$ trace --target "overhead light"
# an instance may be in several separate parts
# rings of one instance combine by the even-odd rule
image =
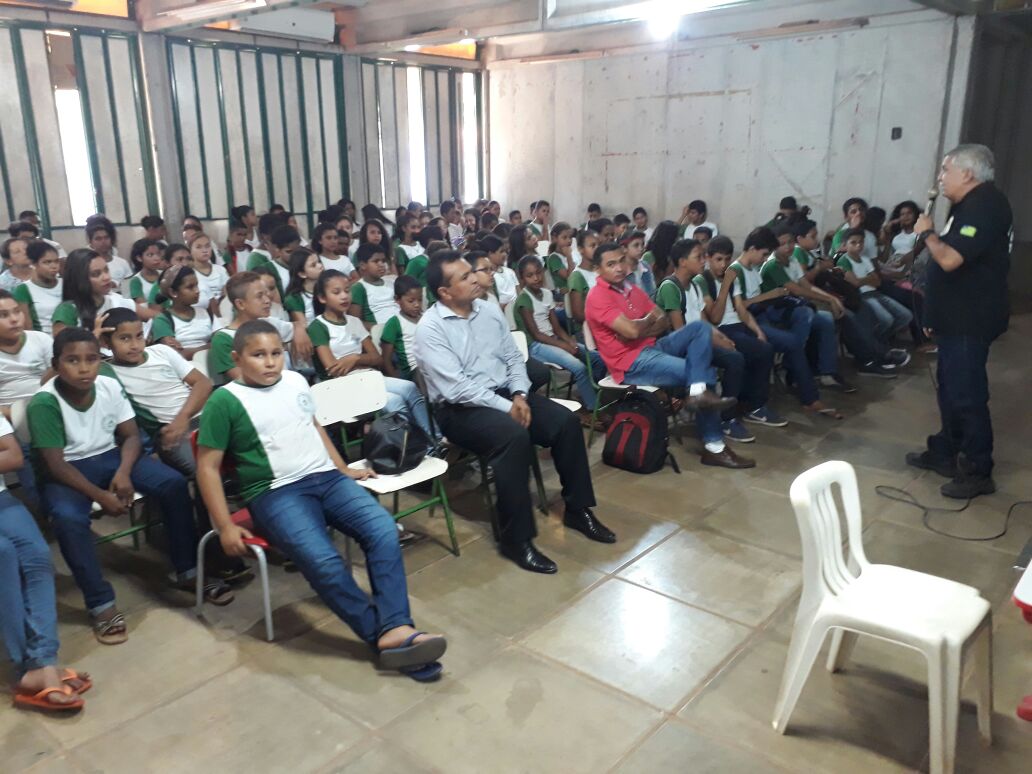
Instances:
[[[670,37],[676,30],[683,16],[708,10],[718,6],[727,4],[727,0],[652,0],[644,5],[642,17],[646,22],[650,35],[657,40],[663,40]]]
[[[158,17],[173,17],[180,20],[188,21],[226,14],[230,14],[258,9],[267,6],[267,0],[224,0],[220,2],[208,3],[195,3],[177,8],[165,10],[158,13]]]

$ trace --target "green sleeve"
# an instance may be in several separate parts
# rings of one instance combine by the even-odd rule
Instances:
[[[130,279],[129,286],[129,297],[134,300],[145,295],[143,291],[142,283],[139,277],[135,276]]]
[[[28,283],[24,283],[17,286],[11,291],[14,299],[18,302],[28,307],[31,319],[31,328],[37,331],[41,331],[42,329],[31,294],[28,287]]]
[[[246,269],[252,271],[259,266],[263,265],[270,262],[268,258],[265,254],[256,252],[251,252],[248,257]]]
[[[231,356],[234,337],[226,334],[217,334],[212,337],[209,353],[209,370],[213,373],[222,375],[236,366]]]
[[[233,265],[233,257],[228,249],[223,251],[221,255],[222,260],[222,264],[225,268],[230,269]]]
[[[745,269],[736,261],[729,266],[729,269],[734,269],[736,276],[736,281],[739,287],[739,293],[743,299],[748,299],[747,288],[745,277]]]
[[[386,342],[398,349],[398,345],[403,339],[400,322],[397,316],[392,316],[384,326],[381,337],[381,341]]]
[[[578,292],[586,294],[589,290],[586,279],[584,277],[579,271],[575,271],[569,276],[568,287],[571,292]]]
[[[324,323],[320,320],[316,319],[309,324],[307,331],[313,347],[324,346],[329,346],[330,342],[329,333]]]
[[[55,308],[52,318],[52,323],[59,323],[71,327],[78,327],[79,323],[79,318],[77,310],[72,301],[64,301]]]
[[[670,281],[664,281],[657,292],[655,300],[657,305],[665,311],[678,311],[683,313],[684,309],[684,293],[680,287],[675,283]]]
[[[704,298],[712,298],[709,286],[704,275],[698,275],[691,280],[700,290]]]
[[[426,271],[428,260],[423,256],[417,256],[408,262],[405,272],[406,275],[411,276],[417,279],[423,287],[426,287]]]
[[[523,315],[520,312],[521,309],[528,309],[533,317],[533,303],[526,292],[521,292],[514,301],[513,312],[513,316],[518,330],[522,331],[529,336],[526,326],[523,319]]]
[[[33,448],[64,448],[66,441],[65,431],[60,408],[57,398],[49,392],[39,392],[31,400],[27,409],[27,415]]]
[[[158,341],[163,338],[168,337],[175,338],[175,333],[174,324],[168,312],[157,315],[153,320],[151,331],[151,337],[153,341]]]
[[[831,244],[831,251],[833,252],[837,251],[844,240],[844,236],[847,230],[847,227],[841,227],[833,236]]]
[[[305,314],[305,305],[302,295],[298,293],[293,293],[285,297],[283,305],[284,309],[289,312],[297,312]]]
[[[811,267],[811,255],[800,247],[796,247],[793,252],[793,257],[805,270],[809,270]]]
[[[846,272],[853,272],[854,270],[852,262],[848,256],[844,255],[837,260],[836,266]]]
[[[375,318],[369,305],[365,286],[358,282],[351,287],[351,300],[353,304],[357,304],[361,310],[361,319],[366,322],[375,323]]]
[[[159,293],[159,284],[156,282],[151,288],[148,294],[147,301],[150,304],[156,304]]]
[[[774,260],[768,260],[761,269],[761,292],[765,293],[771,290],[782,287],[791,281],[784,267]]]
[[[643,255],[641,260],[649,266],[652,267],[655,265],[655,259],[652,251],[646,251]]]
[[[678,237],[683,238],[688,226],[685,224],[681,224],[678,229]]]
[[[197,442],[199,446],[225,451],[230,446],[234,408],[239,407],[239,401],[229,391],[222,389],[213,393],[207,401],[201,415]]]
[[[551,275],[554,284],[557,289],[563,289],[568,287],[568,279],[561,276],[558,271],[567,268],[567,262],[565,257],[558,253],[551,253],[547,259],[547,267]]]

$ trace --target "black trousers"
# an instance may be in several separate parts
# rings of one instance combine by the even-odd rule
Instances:
[[[514,544],[530,540],[537,534],[529,482],[531,457],[535,445],[549,447],[562,484],[562,495],[568,509],[577,510],[596,505],[581,425],[576,415],[542,396],[532,393],[526,397],[533,416],[529,428],[524,428],[507,413],[490,408],[440,403],[434,411],[441,429],[448,439],[461,447],[486,457],[495,474],[501,542]]]
[[[989,408],[989,389],[986,369],[990,342],[982,337],[963,335],[936,335],[939,350],[937,359],[938,401],[942,424],[940,432],[928,438],[928,450],[935,456],[945,460],[955,460],[963,472],[983,476],[990,476],[993,468],[993,433]]]

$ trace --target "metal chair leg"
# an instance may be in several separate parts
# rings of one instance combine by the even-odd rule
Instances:
[[[256,557],[259,565],[259,573],[262,590],[263,600],[263,608],[267,641],[272,642],[274,638],[273,624],[268,574],[268,567],[265,553],[262,547],[251,545],[250,548]]]
[[[455,556],[460,556],[460,551],[455,532],[451,510],[443,484],[440,478],[436,478],[434,485],[434,496],[439,497],[445,515],[445,519],[452,545],[452,549]]]
[[[203,616],[203,595],[205,566],[204,561],[206,545],[212,537],[218,534],[215,530],[210,530],[199,540],[197,551],[195,613],[198,617]]]

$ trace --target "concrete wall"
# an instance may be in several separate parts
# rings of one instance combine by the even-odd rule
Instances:
[[[866,29],[757,42],[722,39],[707,43],[682,43],[665,51],[546,63],[495,62],[490,68],[490,196],[523,209],[535,198],[550,199],[556,218],[580,222],[588,201],[599,201],[608,215],[646,206],[654,223],[664,217],[676,218],[689,199],[704,198],[721,229],[739,241],[753,225],[771,218],[781,197],[791,194],[810,206],[825,228],[838,224],[842,200],[856,194],[888,209],[907,197],[922,201],[936,172],[941,147],[958,139],[973,29],[972,21],[930,13],[875,20]],[[903,130],[900,140],[890,139],[893,126]]]

